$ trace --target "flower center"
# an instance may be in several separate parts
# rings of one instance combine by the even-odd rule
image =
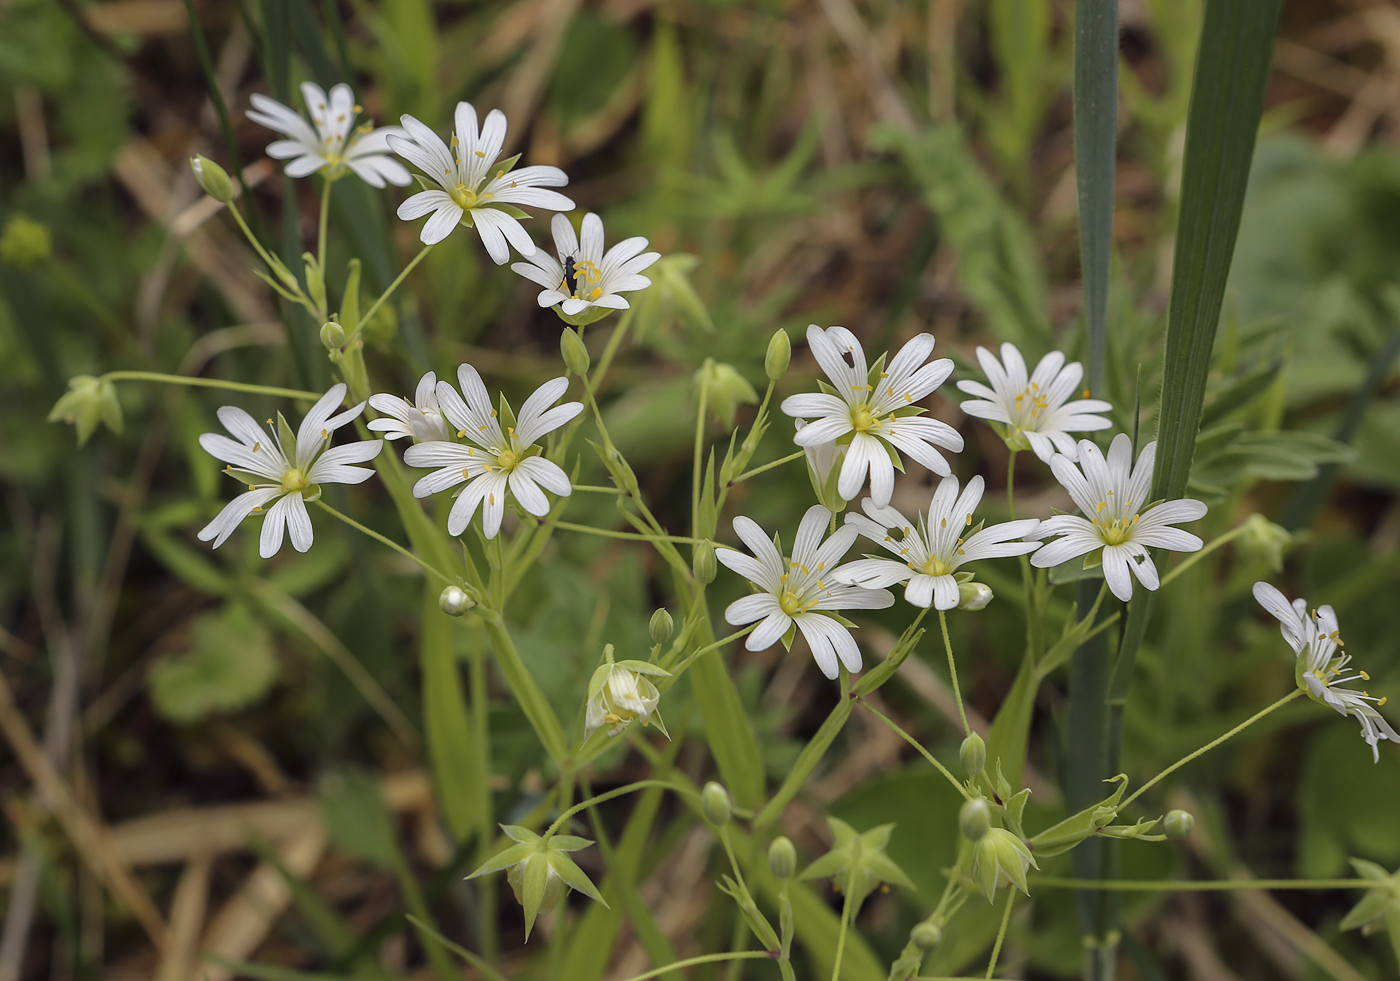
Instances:
[[[804,600],[805,590],[796,592],[790,589],[785,589],[779,600],[779,605],[783,612],[790,616],[797,616],[806,612],[815,604],[816,600]]]
[[[301,470],[294,468],[290,468],[284,474],[281,483],[281,487],[284,492],[288,493],[300,491],[304,489],[308,483],[306,476]]]
[[[479,194],[460,182],[450,194],[455,203],[465,210],[471,210],[495,195],[489,194]]]
[[[517,467],[521,460],[521,456],[513,449],[506,449],[497,455],[494,469],[509,474]]]
[[[1048,409],[1048,402],[1037,383],[1032,383],[1014,397],[1015,415],[1015,425],[1017,430],[1027,430],[1034,431],[1038,429],[1041,414]]]
[[[947,575],[953,572],[955,565],[951,563],[946,563],[941,559],[935,556],[929,558],[918,571],[931,576],[940,576]]]
[[[883,420],[871,410],[868,403],[862,403],[851,410],[851,423],[854,430],[859,433],[865,433],[872,429],[878,428]]]
[[[1108,545],[1120,545],[1129,539],[1133,528],[1137,522],[1139,516],[1135,514],[1130,518],[1116,518],[1109,520],[1094,519],[1093,523],[1101,539]]]

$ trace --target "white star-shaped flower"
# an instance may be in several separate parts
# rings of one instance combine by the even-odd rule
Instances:
[[[895,469],[886,445],[899,450],[939,476],[948,476],[951,468],[935,446],[958,452],[963,448],[963,437],[943,422],[916,416],[925,410],[915,404],[937,389],[953,370],[953,361],[944,358],[925,365],[936,343],[931,334],[917,334],[892,359],[886,369],[873,374],[868,370],[862,347],[854,334],[839,325],[823,330],[812,324],[806,332],[810,349],[832,383],[823,392],[790,396],[781,405],[783,413],[809,421],[793,439],[802,448],[839,441],[848,445],[836,488],[846,501],[856,498],[869,475],[871,496],[878,505],[887,505],[892,495]]]
[[[630,305],[619,293],[645,289],[651,285],[651,279],[639,274],[660,258],[658,252],[643,252],[649,241],[644,237],[632,237],[618,243],[605,253],[603,223],[596,214],[588,213],[582,219],[581,236],[576,235],[568,216],[555,214],[551,224],[557,260],[544,249],[539,249],[524,262],[512,263],[511,270],[545,288],[536,298],[540,307],[558,306],[566,317],[575,318],[593,308],[623,310]]]
[[[420,239],[426,246],[442,241],[460,224],[476,228],[489,255],[499,265],[509,260],[509,244],[527,258],[537,250],[518,218],[524,216],[517,206],[532,206],[554,211],[571,211],[575,204],[567,196],[544,188],[567,185],[569,177],[557,167],[535,165],[511,171],[515,158],[497,166],[497,159],[503,147],[507,128],[506,116],[498,110],[491,110],[479,131],[476,112],[471,104],[459,101],[455,113],[455,128],[451,149],[427,126],[407,114],[400,118],[407,136],[390,136],[389,148],[419,167],[440,189],[423,190],[407,198],[396,212],[402,220],[413,220],[432,214],[421,230]]]
[[[899,556],[901,561],[868,558],[847,563],[837,572],[837,579],[873,589],[906,582],[905,599],[917,608],[956,609],[960,600],[956,571],[965,563],[987,558],[1021,555],[1037,550],[1041,544],[1019,540],[1034,533],[1039,523],[1036,519],[1025,519],[993,525],[962,539],[985,490],[982,476],[973,477],[959,496],[959,481],[953,476],[943,478],[933,494],[926,520],[921,514],[916,525],[891,506],[881,507],[868,498],[863,502],[864,514],[848,513],[845,524],[856,527],[861,535]]]
[[[1156,442],[1147,443],[1133,467],[1131,438],[1121,432],[1113,440],[1107,457],[1089,440],[1079,441],[1079,468],[1064,455],[1054,454],[1050,462],[1053,473],[1086,517],[1058,514],[1042,522],[1035,534],[1040,538],[1063,536],[1041,547],[1029,560],[1035,567],[1048,568],[1102,548],[1103,574],[1112,594],[1126,603],[1134,589],[1129,569],[1148,590],[1156,590],[1161,582],[1147,548],[1160,547],[1183,552],[1198,551],[1204,544],[1199,537],[1169,525],[1201,518],[1208,512],[1205,504],[1192,498],[1163,502],[1144,510],[1152,483]]]
[[[1077,459],[1076,441],[1068,433],[1095,431],[1110,428],[1111,421],[1097,414],[1111,410],[1110,403],[1095,398],[1067,402],[1082,381],[1083,367],[1077,362],[1066,365],[1064,353],[1053,351],[1043,357],[1028,379],[1024,358],[1013,344],[1003,343],[1001,363],[986,348],[978,347],[976,353],[991,387],[972,380],[959,381],[957,388],[978,398],[961,403],[962,410],[969,415],[1000,424],[999,432],[1013,449],[1033,449],[1040,459],[1048,463],[1054,453],[1058,452],[1073,461]]]
[[[285,135],[287,139],[276,141],[267,147],[266,154],[276,159],[290,159],[284,170],[289,177],[300,178],[321,171],[329,181],[338,178],[348,169],[372,186],[382,188],[388,183],[406,187],[411,181],[411,175],[405,167],[389,155],[388,137],[404,133],[397,126],[374,128],[369,122],[356,127],[355,120],[362,109],[356,103],[350,86],[342,83],[333,87],[328,96],[319,86],[306,81],[300,87],[314,127],[303,116],[279,102],[261,94],[251,95],[253,108],[246,113],[249,119]]]
[[[229,502],[197,536],[202,541],[213,540],[213,547],[219,547],[245,517],[272,504],[263,523],[260,540],[260,556],[270,558],[280,550],[286,528],[296,551],[305,552],[313,545],[313,528],[304,502],[319,499],[321,483],[358,484],[374,474],[372,469],[349,465],[367,462],[380,453],[382,440],[363,441],[327,449],[332,432],[357,418],[365,402],[334,415],[346,395],[346,386],[338,383],[319,399],[305,417],[295,437],[294,455],[289,459],[281,432],[291,433],[281,415],[271,433],[264,432],[247,412],[234,406],[222,406],[217,412],[218,419],[235,438],[209,432],[199,436],[200,445],[213,456],[229,464],[224,471],[249,485],[249,490]]]
[[[1254,584],[1253,593],[1260,605],[1280,621],[1282,635],[1297,656],[1294,673],[1298,684],[1312,699],[1328,706],[1341,714],[1354,716],[1361,725],[1363,738],[1372,749],[1374,763],[1379,759],[1378,744],[1382,739],[1400,743],[1400,736],[1375,708],[1386,704],[1388,698],[1371,696],[1368,692],[1339,687],[1354,681],[1369,681],[1367,672],[1348,668],[1351,658],[1344,650],[1337,619],[1332,607],[1324,605],[1309,613],[1306,602],[1300,597],[1290,604],[1283,594],[1271,584],[1262,581]]]
[[[494,538],[500,529],[507,492],[530,514],[543,518],[551,508],[543,490],[569,497],[572,487],[563,469],[538,454],[537,440],[571,421],[584,409],[580,402],[571,402],[551,408],[569,386],[567,378],[559,377],[545,383],[525,401],[514,426],[504,431],[478,371],[465,363],[457,371],[465,400],[448,382],[437,382],[437,399],[445,416],[472,445],[441,441],[422,442],[406,449],[404,459],[410,466],[441,468],[417,481],[413,490],[415,497],[423,498],[466,482],[449,514],[448,529],[453,536],[462,535],[481,506],[485,538]]]
[[[759,622],[746,639],[747,650],[756,651],[770,647],[796,626],[803,634],[821,671],[829,678],[837,678],[840,663],[853,673],[862,669],[861,654],[848,626],[834,612],[847,609],[884,609],[892,605],[895,597],[884,589],[869,589],[839,582],[837,564],[858,537],[855,527],[843,526],[823,543],[822,537],[833,513],[818,504],[807,510],[798,527],[790,560],[784,559],[775,540],[770,540],[758,524],[745,516],[734,518],[734,531],[754,555],[727,548],[716,549],[716,556],[725,566],[752,582],[761,591],[735,601],[725,610],[725,619],[731,626]]]
[[[436,394],[437,379],[434,372],[427,372],[420,380],[417,386],[413,404],[404,398],[386,394],[375,394],[370,397],[369,406],[388,417],[373,420],[367,424],[370,430],[384,433],[386,439],[393,440],[407,436],[412,438],[413,442],[448,441],[449,437]]]

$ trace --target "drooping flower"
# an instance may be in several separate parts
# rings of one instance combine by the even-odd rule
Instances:
[[[1077,460],[1077,445],[1070,432],[1088,432],[1110,428],[1111,421],[1097,414],[1111,410],[1111,403],[1096,399],[1069,401],[1083,378],[1083,367],[1077,362],[1066,364],[1064,353],[1053,351],[1043,357],[1029,377],[1024,359],[1018,349],[1010,343],[1003,343],[1001,363],[988,349],[978,347],[976,353],[991,387],[974,380],[959,381],[957,388],[978,398],[961,403],[962,410],[969,415],[992,421],[1011,449],[1032,449],[1040,459],[1048,463],[1054,453],[1058,452],[1073,461]]]
[[[1313,700],[1330,707],[1341,714],[1354,716],[1361,725],[1363,738],[1372,749],[1375,763],[1379,758],[1378,744],[1382,739],[1400,743],[1400,736],[1376,709],[1386,704],[1387,698],[1340,686],[1356,681],[1369,681],[1367,672],[1349,667],[1351,656],[1344,651],[1337,618],[1332,607],[1327,604],[1309,612],[1306,602],[1300,598],[1290,604],[1280,590],[1263,581],[1254,584],[1253,594],[1261,606],[1280,621],[1282,635],[1297,656],[1295,664],[1295,678],[1299,687]]]
[[[423,375],[417,386],[413,404],[404,398],[386,394],[375,394],[370,397],[369,406],[388,417],[374,420],[368,423],[369,430],[385,433],[384,438],[393,440],[408,436],[416,443],[432,441],[448,441],[449,437],[436,394],[437,379],[435,373],[430,371]]]
[[[585,722],[585,741],[598,728],[606,726],[609,736],[615,736],[626,730],[633,721],[640,719],[643,726],[654,723],[662,733],[668,735],[657,708],[661,695],[656,686],[647,676],[669,677],[670,673],[651,663],[632,660],[613,662],[611,645],[606,646],[604,658],[590,680]]]
[[[1051,471],[1086,517],[1058,514],[1042,522],[1035,533],[1038,538],[1061,537],[1041,547],[1030,559],[1032,566],[1048,568],[1102,548],[1103,575],[1113,595],[1125,602],[1131,599],[1133,574],[1149,590],[1157,589],[1161,581],[1147,549],[1155,546],[1183,552],[1198,551],[1204,543],[1198,536],[1170,526],[1176,523],[1196,520],[1206,515],[1206,504],[1191,498],[1162,502],[1144,510],[1152,482],[1156,442],[1147,443],[1133,466],[1131,438],[1120,432],[1112,442],[1107,458],[1092,442],[1082,439],[1078,445],[1079,467],[1059,453],[1051,458]]]
[[[398,209],[399,218],[410,221],[432,214],[420,231],[420,240],[427,246],[444,240],[460,223],[476,228],[489,255],[499,265],[508,261],[510,244],[525,257],[533,255],[536,247],[518,218],[527,217],[516,206],[532,206],[554,211],[573,210],[573,200],[547,188],[567,185],[567,175],[557,167],[538,165],[512,170],[516,157],[497,165],[508,126],[503,112],[492,110],[479,130],[475,108],[467,102],[457,103],[451,149],[427,126],[412,116],[400,117],[406,134],[390,136],[389,148],[420,168],[437,189],[425,189],[407,198]]]
[[[956,452],[963,448],[963,437],[944,422],[916,416],[924,410],[916,404],[940,386],[952,371],[953,362],[947,358],[924,364],[936,344],[932,334],[918,333],[895,356],[885,370],[868,370],[863,349],[854,334],[840,326],[822,329],[812,324],[806,333],[809,345],[831,383],[823,392],[790,396],[781,405],[784,414],[809,420],[793,440],[801,448],[835,442],[848,444],[837,485],[843,500],[855,499],[869,474],[872,499],[879,505],[888,505],[892,494],[895,470],[886,443],[942,477],[952,472],[936,446]]]
[[[961,537],[973,523],[973,515],[983,495],[984,483],[980,476],[973,477],[959,496],[959,481],[950,475],[942,480],[933,494],[926,520],[921,514],[915,524],[891,506],[881,507],[868,498],[863,503],[864,514],[847,514],[846,524],[857,528],[861,535],[899,556],[901,561],[873,558],[853,561],[841,567],[838,576],[841,580],[869,588],[880,588],[906,582],[905,598],[910,604],[923,608],[952,609],[960,604],[959,581],[955,574],[963,564],[981,559],[1026,554],[1040,548],[1040,543],[1020,540],[1034,532],[1040,522],[1032,518],[998,524],[979,530],[966,539]]]
[[[319,171],[330,181],[350,170],[371,186],[382,188],[388,183],[406,187],[412,180],[408,170],[389,155],[388,137],[402,135],[403,131],[395,126],[375,128],[368,122],[356,127],[355,120],[363,110],[356,104],[351,88],[343,83],[335,85],[328,95],[317,85],[306,81],[300,87],[312,122],[282,103],[260,94],[250,96],[254,108],[247,111],[248,118],[288,137],[268,145],[266,153],[272,158],[289,160],[284,173],[296,179]]]
[[[988,901],[993,902],[997,888],[1014,885],[1028,896],[1027,870],[1032,867],[1039,868],[1038,863],[1024,841],[1014,833],[1001,828],[992,828],[974,845],[970,873],[972,880],[981,890]]]
[[[560,376],[545,383],[526,400],[514,425],[504,430],[478,371],[465,363],[457,370],[462,396],[446,381],[437,382],[437,398],[443,414],[472,445],[442,441],[422,442],[406,449],[404,459],[410,466],[441,468],[421,478],[414,486],[414,496],[422,498],[466,482],[450,512],[447,530],[455,536],[463,534],[480,505],[485,538],[495,538],[501,524],[507,492],[530,514],[541,517],[547,515],[551,506],[543,490],[568,497],[572,488],[563,470],[540,455],[537,440],[569,422],[582,411],[582,404],[574,401],[550,408],[568,388],[568,379]]]
[[[753,554],[749,556],[731,548],[716,548],[716,557],[728,568],[751,581],[760,591],[735,601],[725,611],[726,621],[733,626],[759,622],[746,641],[748,651],[765,650],[795,628],[801,630],[821,671],[829,678],[837,678],[840,663],[853,673],[861,670],[862,658],[849,628],[834,612],[849,609],[883,609],[893,605],[894,597],[886,590],[847,585],[836,578],[837,564],[857,538],[856,528],[844,525],[823,543],[822,535],[833,514],[819,504],[808,509],[798,527],[790,560],[782,556],[776,539],[770,540],[758,524],[745,516],[734,518],[734,531]]]
[[[382,450],[382,440],[362,441],[328,449],[332,432],[359,417],[365,402],[334,415],[346,395],[344,383],[334,385],[308,412],[294,437],[280,413],[272,432],[264,432],[247,412],[234,406],[221,406],[216,415],[233,438],[210,432],[199,436],[200,445],[213,456],[229,464],[224,471],[248,485],[249,490],[230,501],[196,537],[219,547],[247,515],[267,510],[260,537],[260,556],[270,558],[279,551],[286,530],[296,551],[307,552],[313,541],[313,529],[305,503],[319,499],[321,483],[358,484],[374,474],[372,469],[351,465],[371,461]]]
[[[576,890],[607,907],[607,903],[587,876],[568,855],[594,844],[591,840],[571,835],[553,834],[544,837],[522,826],[500,825],[502,831],[515,843],[485,862],[466,878],[470,879],[507,869],[507,880],[525,914],[525,930],[527,942],[539,913],[553,909],[570,890]]]
[[[524,262],[512,263],[511,270],[543,287],[537,298],[540,307],[558,306],[563,316],[572,322],[598,319],[609,309],[626,310],[630,303],[619,294],[649,287],[652,280],[640,274],[660,258],[660,252],[643,252],[648,243],[645,237],[632,237],[617,243],[605,253],[603,223],[596,214],[590,213],[583,217],[580,238],[567,215],[555,214],[551,223],[556,254],[540,248]]]

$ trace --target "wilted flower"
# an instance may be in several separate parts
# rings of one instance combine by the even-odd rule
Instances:
[[[436,392],[437,381],[435,373],[430,371],[422,376],[417,386],[413,404],[404,398],[386,394],[375,394],[370,397],[369,406],[388,417],[376,419],[368,423],[369,430],[383,433],[386,439],[393,440],[407,436],[416,443],[432,441],[448,441],[449,437]]]
[[[79,375],[68,380],[69,390],[57,401],[46,419],[50,422],[61,421],[75,425],[80,446],[85,443],[100,421],[118,435],[123,431],[123,416],[113,383],[109,380],[88,375]]]
[[[750,382],[731,365],[706,358],[701,367],[692,375],[697,394],[703,389],[706,393],[706,404],[708,412],[715,416],[726,429],[733,429],[738,404],[757,404],[758,396]]]
[[[319,171],[329,180],[337,179],[348,169],[372,186],[382,188],[388,183],[406,187],[412,178],[406,168],[389,155],[388,137],[404,133],[397,127],[374,128],[369,122],[356,127],[355,121],[362,108],[356,103],[351,88],[343,83],[335,85],[328,94],[312,82],[303,82],[300,88],[315,129],[298,113],[274,99],[258,94],[250,96],[253,108],[247,112],[248,118],[289,137],[269,144],[266,152],[270,157],[289,160],[284,173],[296,179]]]
[[[991,828],[974,845],[970,872],[973,880],[990,902],[998,888],[1013,884],[1028,896],[1027,870],[1032,867],[1039,868],[1034,857],[1024,842],[1012,832],[999,828]]]
[[[1349,912],[1339,925],[1341,930],[1361,929],[1363,934],[1368,936],[1382,929],[1386,929],[1396,952],[1400,956],[1400,872],[1392,874],[1376,863],[1352,857],[1351,864],[1359,875],[1372,884],[1363,897]]]
[[[649,662],[629,660],[614,663],[612,659],[612,645],[606,645],[603,661],[595,671],[589,684],[585,723],[585,740],[597,729],[606,726],[610,736],[617,736],[639,718],[643,726],[654,723],[659,731],[670,738],[656,708],[662,695],[648,676],[669,677],[670,673]]]
[[[521,826],[501,825],[502,831],[516,843],[484,863],[466,878],[471,879],[504,869],[508,870],[507,879],[525,914],[525,928],[527,941],[539,912],[553,909],[569,889],[574,889],[603,905],[608,906],[594,885],[566,853],[577,851],[594,844],[591,840],[569,835],[555,835],[545,838]]]
[[[836,890],[849,894],[857,907],[882,881],[913,889],[913,881],[884,853],[895,824],[885,824],[860,834],[846,822],[830,816],[826,819],[835,840],[831,851],[808,866],[798,878],[805,880],[830,877]]]
[[[649,287],[652,280],[639,274],[661,258],[658,252],[643,252],[648,243],[645,237],[632,237],[617,243],[605,254],[603,223],[596,214],[590,213],[583,217],[580,240],[566,214],[554,214],[551,225],[557,259],[544,249],[538,249],[523,262],[512,263],[511,270],[543,287],[537,298],[540,307],[559,306],[560,313],[571,323],[587,323],[600,318],[610,309],[627,309],[630,303],[619,294]]]

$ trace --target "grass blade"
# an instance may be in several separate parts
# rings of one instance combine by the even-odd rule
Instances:
[[[1074,76],[1073,102],[1076,173],[1079,201],[1080,247],[1089,354],[1089,388],[1096,394],[1100,393],[1106,342],[1106,326],[1115,181],[1118,49],[1118,0],[1078,0],[1075,15]]]

